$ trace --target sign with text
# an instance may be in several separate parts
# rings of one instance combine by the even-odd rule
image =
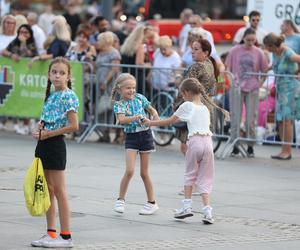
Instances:
[[[43,105],[48,78],[48,68],[50,61],[41,61],[33,63],[32,68],[28,67],[29,59],[21,59],[18,63],[8,58],[0,57],[0,116],[8,116],[22,118],[35,118],[39,119],[41,114]],[[83,117],[83,65],[79,63],[75,63],[71,62],[72,88],[76,93],[79,99],[80,104],[79,113],[79,120],[81,121]]]
[[[268,32],[274,32],[280,35],[280,27],[283,21],[283,20],[287,19],[292,20],[300,29],[300,0],[247,0],[247,14],[253,10],[258,10],[261,14],[261,20],[260,25]]]

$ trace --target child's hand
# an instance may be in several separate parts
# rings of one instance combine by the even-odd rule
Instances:
[[[43,140],[47,139],[48,138],[49,138],[48,130],[44,129],[43,130],[37,129],[39,130],[35,130],[32,134],[33,137],[38,140],[38,139]],[[40,135],[41,133],[41,137]]]
[[[144,125],[148,127],[150,127],[151,126],[151,122],[148,118],[144,117],[141,119],[142,126],[143,125]]]

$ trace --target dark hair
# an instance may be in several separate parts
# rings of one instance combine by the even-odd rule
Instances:
[[[92,24],[97,26],[99,23],[100,22],[107,19],[104,18],[106,17],[101,16],[97,16],[92,20]]]
[[[282,22],[284,23],[290,26],[291,26],[291,27],[295,33],[299,33],[299,31],[297,27],[293,21],[289,19],[286,19]]]
[[[251,17],[256,16],[261,16],[260,12],[256,10],[254,10],[249,13],[249,17],[251,20]]]
[[[48,76],[50,72],[53,65],[58,63],[62,63],[66,65],[68,69],[68,75],[71,76],[71,66],[69,62],[66,58],[62,57],[55,57],[57,58],[53,59],[49,65],[48,70]],[[44,102],[46,102],[46,101],[50,95],[51,85],[52,84],[49,78],[48,78],[46,90]],[[67,85],[69,89],[72,89],[72,86],[71,77],[68,81]]]
[[[280,47],[280,45],[285,41],[284,36],[281,35],[279,36],[274,33],[270,33],[266,35],[263,40],[264,45],[271,46]]]
[[[24,28],[29,32],[30,36],[31,37],[26,40],[26,45],[32,44],[35,45],[35,41],[33,36],[33,32],[31,26],[27,24],[23,24],[18,28],[17,33],[17,35],[13,42],[17,45],[20,46],[21,44],[21,42],[18,37],[19,37],[20,33],[20,31],[23,27]]]
[[[251,28],[247,28],[244,32],[243,36],[239,44],[244,44],[244,38],[248,35],[256,35],[256,33],[255,29],[254,29],[250,27]]]
[[[211,55],[212,48],[210,43],[207,39],[203,39],[199,37],[192,42],[197,42],[199,43],[201,47],[203,52],[208,52],[208,56],[209,60],[212,62],[214,69],[214,73],[216,81],[220,73],[215,60]]]
[[[225,61],[229,53],[228,51],[224,52],[220,55],[221,60],[224,60]]]

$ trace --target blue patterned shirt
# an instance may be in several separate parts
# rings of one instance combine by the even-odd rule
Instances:
[[[67,116],[67,112],[70,111],[78,112],[79,102],[78,98],[73,90],[69,89],[62,91],[56,91],[51,93],[44,105],[41,117],[41,120],[45,122],[45,129],[51,130],[55,130],[63,127],[67,125],[68,121]]]
[[[125,116],[132,116],[139,115],[146,116],[145,110],[149,107],[151,103],[148,101],[146,97],[142,95],[137,93],[134,99],[130,100],[123,100],[117,101],[114,103],[113,110],[116,115],[119,114],[125,114]],[[144,125],[141,125],[140,121],[137,120],[127,124],[124,124],[125,127],[124,130],[125,133],[133,133],[146,130],[149,128]]]

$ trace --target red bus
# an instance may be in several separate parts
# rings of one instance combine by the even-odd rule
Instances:
[[[125,14],[131,15],[135,13],[140,13],[147,20],[154,25],[159,27],[161,35],[178,36],[182,26],[179,19],[180,12],[185,8],[191,8],[195,14],[198,14],[203,17],[204,21],[203,28],[211,32],[216,43],[228,42],[232,42],[235,32],[241,27],[245,25],[243,18],[246,13],[246,8],[247,0],[143,0],[124,0],[124,8]]]

